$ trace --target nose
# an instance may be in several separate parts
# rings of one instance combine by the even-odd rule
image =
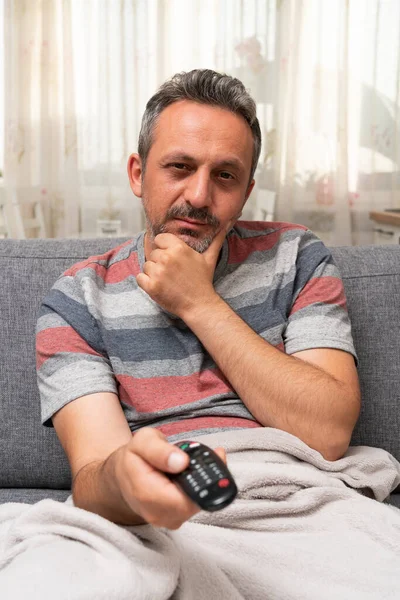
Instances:
[[[198,169],[189,176],[186,180],[186,186],[184,192],[184,199],[194,207],[199,208],[210,206],[212,201],[211,190],[211,184],[210,175],[204,170]]]

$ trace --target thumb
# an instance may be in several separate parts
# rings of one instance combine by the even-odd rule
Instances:
[[[216,265],[221,248],[228,233],[237,219],[237,215],[235,218],[230,220],[225,227],[220,230],[213,240],[208,248],[203,254],[203,256],[208,264],[213,267]]]
[[[214,449],[215,453],[222,459],[225,464],[227,464],[227,458],[226,453],[224,448],[220,447]]]

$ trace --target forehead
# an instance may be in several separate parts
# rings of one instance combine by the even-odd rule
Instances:
[[[153,133],[153,142],[150,152],[158,156],[175,149],[186,150],[188,154],[198,153],[210,158],[214,157],[221,158],[225,155],[235,155],[250,168],[253,150],[253,139],[250,127],[243,117],[223,108],[183,100],[172,104],[162,111],[159,117]]]

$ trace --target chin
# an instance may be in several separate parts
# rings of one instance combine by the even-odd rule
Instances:
[[[208,236],[203,238],[199,238],[192,235],[192,232],[188,233],[184,232],[179,232],[181,233],[175,234],[190,247],[197,252],[201,254],[207,250],[211,243],[213,238]]]

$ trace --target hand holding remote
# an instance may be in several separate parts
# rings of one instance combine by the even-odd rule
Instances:
[[[109,480],[115,495],[120,497],[128,511],[134,511],[129,522],[133,525],[138,525],[146,522],[157,527],[165,527],[169,529],[177,529],[200,510],[200,505],[194,502],[192,498],[171,476],[178,475],[189,467],[191,459],[187,452],[177,445],[169,443],[165,435],[155,428],[148,427],[141,429],[133,435],[129,443],[119,448],[110,458],[107,469],[110,473]],[[225,454],[223,448],[218,448],[214,451],[220,463],[224,467]]]
[[[189,455],[190,461],[189,465],[183,472],[176,474],[168,474],[168,477],[179,485],[182,490],[188,495],[190,499],[203,509],[211,512],[220,510],[229,505],[235,498],[237,494],[237,488],[234,480],[226,465],[213,450],[205,445],[198,442],[188,441],[183,441],[176,444],[180,449],[184,451]]]

